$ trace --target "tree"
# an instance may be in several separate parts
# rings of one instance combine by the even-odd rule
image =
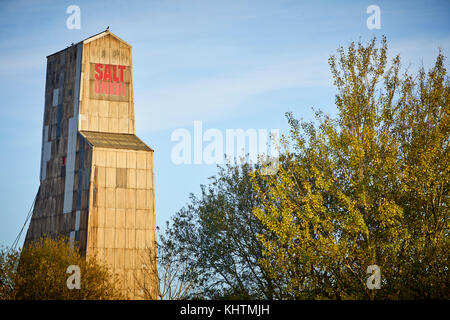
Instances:
[[[428,73],[422,67],[415,76],[401,70],[400,56],[395,57],[387,67],[387,43],[385,37],[378,49],[375,38],[366,45],[352,43],[346,51],[341,47],[329,61],[337,92],[335,100],[339,112],[335,119],[316,112],[316,123],[296,120],[292,114],[286,114],[292,131],[290,137],[284,139],[285,151],[277,174],[262,177],[253,172],[253,186],[262,205],[253,209],[254,214],[268,232],[258,235],[264,249],[264,255],[260,262],[273,279],[286,281],[288,292],[298,298],[320,299],[421,298],[450,298],[448,269],[450,248],[448,199],[449,183],[449,127],[450,85],[444,64],[444,57],[440,51],[434,66]],[[381,290],[369,290],[366,285],[367,267],[375,264],[381,268]]]
[[[155,295],[153,291],[155,287],[146,284],[158,283],[157,295],[160,300],[176,300],[187,299],[190,295],[193,284],[193,280],[188,277],[188,271],[190,267],[186,258],[179,252],[177,253],[175,249],[167,242],[162,239],[153,247],[147,248],[143,256],[142,260],[146,266],[143,271],[143,277],[136,280],[137,284],[142,291],[144,299],[152,299]],[[156,245],[158,249],[156,250]]]
[[[95,257],[88,259],[80,255],[76,246],[72,246],[67,239],[61,238],[55,239],[44,237],[38,242],[33,242],[26,248],[22,250],[9,250],[3,249],[0,253],[0,298],[15,300],[54,300],[115,299],[124,298],[115,283],[113,276],[107,268],[96,261]],[[80,270],[80,289],[68,289],[67,280],[72,274],[65,273],[70,265],[78,266]]]
[[[0,251],[0,300],[12,300],[15,296],[15,284],[17,276],[16,272],[19,259],[19,251],[15,250],[9,250],[3,247]]]
[[[259,261],[262,257],[262,244],[257,240],[257,235],[264,232],[262,224],[252,215],[252,208],[259,205],[251,184],[250,177],[251,166],[247,164],[240,165],[228,165],[219,169],[219,173],[215,176],[210,178],[210,184],[201,186],[201,195],[197,197],[191,194],[189,203],[172,217],[171,222],[167,226],[164,234],[159,237],[162,245],[179,270],[183,270],[181,281],[188,283],[192,282],[192,286],[189,291],[189,298],[238,299],[271,299],[283,297],[283,286],[275,280],[271,279],[265,269],[261,268]]]

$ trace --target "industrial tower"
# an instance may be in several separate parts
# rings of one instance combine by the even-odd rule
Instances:
[[[45,107],[43,120],[40,185],[28,231],[25,240],[25,246],[45,235],[53,237],[64,236],[79,245],[82,254],[87,257],[96,256],[121,280],[123,292],[131,299],[139,298],[142,292],[137,282],[142,283],[143,269],[150,266],[144,264],[143,257],[147,248],[156,250],[156,234],[153,151],[135,135],[133,85],[132,46],[107,30],[47,57],[47,66],[45,96]],[[148,283],[154,290],[156,299],[156,283]]]

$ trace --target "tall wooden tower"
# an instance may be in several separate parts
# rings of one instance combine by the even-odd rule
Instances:
[[[82,254],[88,257],[95,254],[122,280],[124,293],[130,298],[139,298],[141,291],[137,282],[142,276],[142,268],[146,267],[141,260],[147,247],[155,248],[156,234],[153,151],[135,135],[135,128],[132,69],[132,49],[130,45],[107,30],[47,57],[47,66],[44,116],[43,120],[40,186],[24,246],[46,234],[53,237],[62,235],[79,244]],[[149,283],[154,289],[156,299],[156,283]]]

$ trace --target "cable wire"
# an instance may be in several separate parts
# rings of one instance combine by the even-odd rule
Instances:
[[[22,233],[28,221],[32,215],[35,204],[40,190],[40,186],[35,196],[32,204],[25,221],[21,229],[18,234],[9,250],[9,251],[14,250],[15,250],[18,243],[22,235]]]

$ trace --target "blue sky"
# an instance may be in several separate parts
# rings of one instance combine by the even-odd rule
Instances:
[[[162,226],[166,220],[185,204],[190,192],[198,193],[200,185],[216,172],[215,165],[174,165],[169,154],[176,143],[169,139],[176,128],[185,128],[193,132],[193,120],[202,120],[204,129],[217,128],[223,132],[227,129],[279,129],[285,133],[288,126],[283,114],[290,110],[298,117],[312,119],[312,106],[335,115],[334,92],[327,59],[341,45],[345,47],[352,41],[367,41],[373,36],[387,35],[391,56],[400,53],[406,66],[413,70],[422,64],[426,67],[431,66],[441,46],[447,56],[450,51],[450,1],[281,1],[210,0],[206,1],[181,0],[161,1],[1,1],[0,6],[0,94],[2,101],[0,108],[0,245],[10,246],[20,230],[38,188],[44,99],[46,56],[103,30],[110,25],[110,30],[133,46],[133,67],[135,102],[136,134],[155,150],[155,179],[157,224]],[[66,29],[67,7],[73,4],[81,8],[81,28],[77,30]],[[381,8],[381,29],[368,30],[366,8],[373,4]]]

